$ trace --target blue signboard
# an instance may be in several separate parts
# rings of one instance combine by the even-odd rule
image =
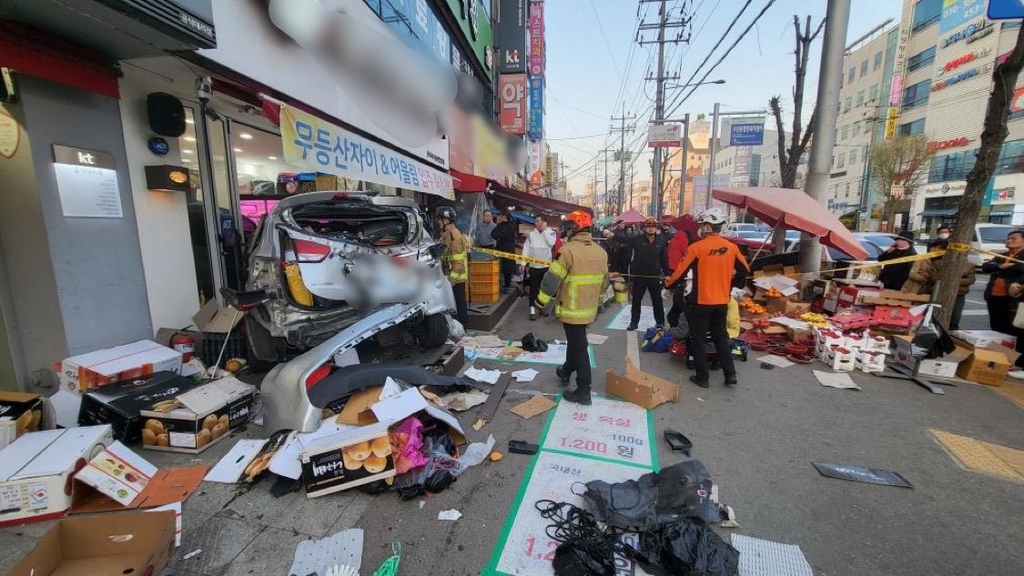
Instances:
[[[1024,18],[1024,3],[1019,0],[989,0],[989,4],[987,14],[988,18],[993,20],[1012,19],[1019,19]]]
[[[544,81],[543,77],[531,77],[529,80],[529,112],[528,133],[530,138],[537,140],[541,139],[543,134],[543,89]]]
[[[452,43],[440,20],[425,0],[366,0],[366,4],[405,41],[409,47],[424,55],[447,64],[451,59]]]
[[[940,27],[940,34],[944,34],[978,18],[985,16],[985,12],[986,0],[944,0],[941,16]]]
[[[729,146],[759,146],[763,144],[764,136],[764,130],[763,123],[757,124],[732,124],[730,127],[730,135]]]

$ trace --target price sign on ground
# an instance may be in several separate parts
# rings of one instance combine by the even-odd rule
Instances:
[[[600,397],[594,397],[592,406],[584,406],[568,402],[559,403],[543,445],[545,449],[554,450],[643,466],[653,466],[653,460],[649,437],[648,411],[631,403]]]

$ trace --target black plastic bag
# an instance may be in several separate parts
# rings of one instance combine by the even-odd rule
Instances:
[[[697,518],[707,521],[714,521],[718,516],[718,507],[710,498],[712,483],[709,473],[700,460],[689,460],[667,467],[659,473],[648,473],[635,480],[612,484],[599,480],[586,483],[587,490],[582,496],[597,520],[617,528],[644,528],[688,518]]]
[[[738,572],[739,552],[721,538],[707,525],[700,521],[684,520],[663,525],[652,531],[639,533],[638,548],[627,550],[627,555],[637,562],[647,572],[655,576],[735,576]]]
[[[568,542],[559,545],[556,549],[552,564],[556,576],[615,576],[616,572],[614,561],[611,551],[607,548],[588,546],[584,548],[579,546],[574,542]]]
[[[443,491],[449,487],[456,481],[456,477],[447,470],[440,469],[430,474],[425,481],[423,485],[427,492],[435,494]]]
[[[357,490],[370,495],[377,495],[389,490],[390,487],[385,480],[378,480],[373,482],[359,486]]]
[[[548,345],[544,340],[535,338],[532,331],[521,338],[521,348],[527,352],[546,352],[548,349]]]

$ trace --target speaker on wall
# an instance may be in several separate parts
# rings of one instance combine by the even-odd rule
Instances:
[[[160,92],[154,92],[147,95],[147,110],[150,129],[158,135],[170,137],[180,137],[186,130],[184,107],[179,99],[171,94]]]

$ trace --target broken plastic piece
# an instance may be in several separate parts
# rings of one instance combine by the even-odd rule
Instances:
[[[666,429],[663,434],[664,438],[668,443],[672,450],[681,451],[687,456],[689,456],[693,446],[691,441],[683,434],[673,429]]]
[[[445,510],[438,513],[438,520],[445,521],[456,521],[462,517],[462,513],[455,509],[448,509],[450,510]]]

